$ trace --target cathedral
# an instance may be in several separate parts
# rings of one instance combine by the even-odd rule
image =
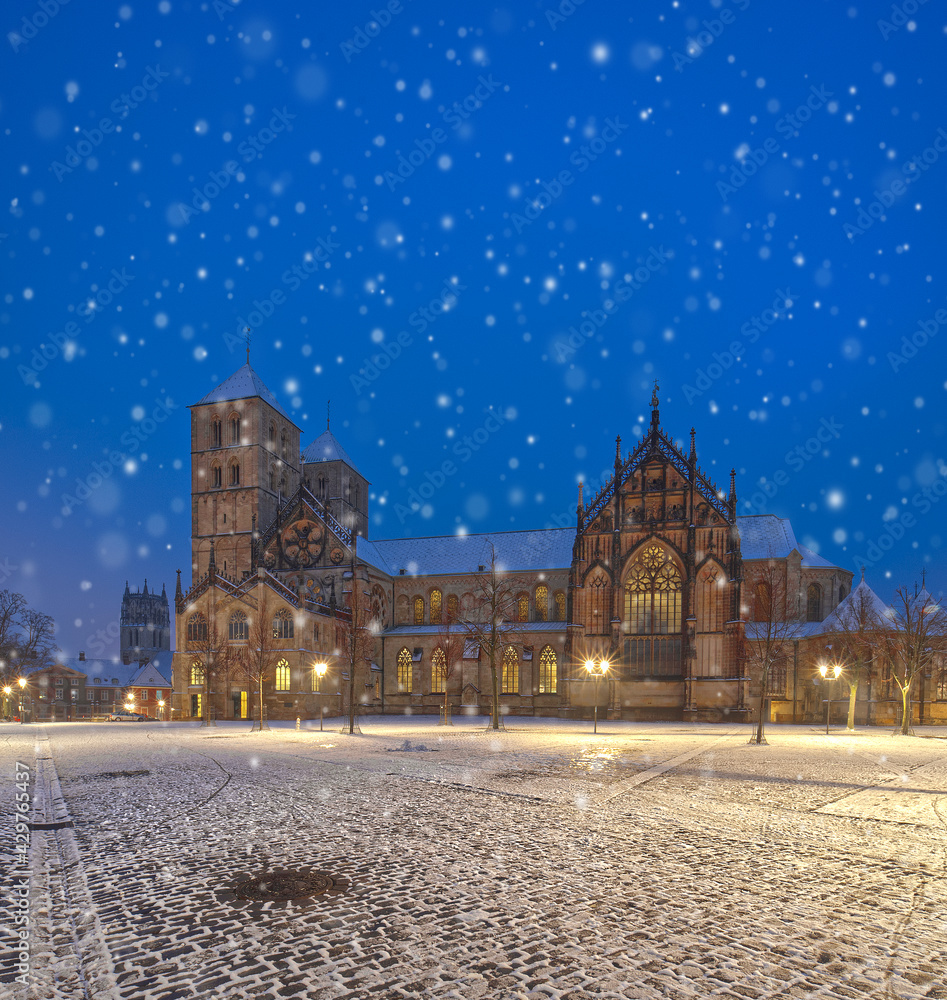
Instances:
[[[613,475],[594,496],[579,491],[575,524],[570,527],[386,540],[369,538],[369,482],[329,427],[304,448],[299,428],[249,363],[191,407],[191,586],[185,591],[177,573],[173,718],[259,718],[292,719],[347,712],[351,697],[363,712],[436,714],[447,704],[453,712],[490,713],[495,672],[501,714],[569,717],[588,716],[594,706],[615,719],[752,720],[759,710],[761,681],[746,651],[762,580],[776,577],[798,626],[791,652],[767,674],[767,715],[774,720],[800,720],[818,711],[822,700],[811,695],[814,656],[822,651],[827,618],[850,595],[853,575],[797,542],[788,521],[772,515],[738,516],[735,473],[723,489],[701,469],[694,430],[686,453],[661,426],[657,386],[652,398],[650,427],[629,453],[616,441]],[[506,595],[500,644],[488,645],[465,624],[482,615],[484,588],[494,566],[501,567]]]
[[[122,600],[120,619],[120,640],[122,664],[138,663],[144,665],[163,652],[171,652],[171,630],[169,601],[163,585],[160,596],[156,591],[149,592],[146,579],[143,590],[131,592],[127,580]]]

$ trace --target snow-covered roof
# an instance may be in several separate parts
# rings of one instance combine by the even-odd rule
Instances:
[[[117,659],[82,659],[76,658],[59,658],[58,663],[85,675],[88,683],[94,683],[97,678],[102,685],[171,687],[171,682],[163,673],[160,659],[153,660],[143,666],[136,662],[125,664]],[[167,653],[168,669],[171,653]]]
[[[834,564],[797,541],[789,520],[768,514],[737,516],[737,527],[740,535],[742,559],[747,560],[781,559],[788,557],[795,549],[802,558],[801,565],[806,568],[834,568]]]
[[[382,540],[377,540],[371,543],[359,542],[359,555],[371,564],[397,577],[403,568],[406,576],[457,574],[477,574],[480,566],[489,567],[491,556],[491,542],[495,548],[498,565],[509,573],[570,568],[572,560],[572,549],[575,538],[575,528],[554,528],[477,534]]]
[[[248,362],[199,401],[196,405],[258,397],[262,399],[288,420],[296,424],[282,406],[275,395],[271,392]]]
[[[820,623],[823,627],[822,631],[830,631],[840,628],[853,630],[857,628],[863,602],[868,615],[875,620],[887,621],[888,606],[862,578],[858,585],[844,598],[824,622]]]
[[[341,461],[358,473],[358,468],[333,434],[327,429],[307,447],[303,451],[303,463],[311,463],[337,461]]]

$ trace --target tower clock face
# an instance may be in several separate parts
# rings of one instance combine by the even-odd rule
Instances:
[[[286,558],[300,568],[314,565],[320,560],[325,544],[325,535],[324,528],[317,522],[305,518],[294,522],[282,531],[282,548]]]

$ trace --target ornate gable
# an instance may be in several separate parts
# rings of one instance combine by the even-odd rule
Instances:
[[[338,566],[350,557],[351,532],[341,525],[332,513],[331,506],[314,496],[303,483],[290,500],[280,505],[274,521],[260,533],[256,543],[254,565],[260,564],[272,572],[310,570],[320,567]]]

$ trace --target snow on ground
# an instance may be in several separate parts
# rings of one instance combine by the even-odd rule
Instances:
[[[67,724],[0,728],[6,814],[12,815],[14,759],[37,760],[43,816],[67,809],[74,828],[33,832],[34,981],[24,997],[162,1000],[183,997],[444,998],[947,997],[947,731],[924,728],[916,739],[893,736],[886,730],[823,733],[807,727],[770,727],[767,746],[748,745],[748,727],[602,722],[596,736],[588,723],[516,718],[505,732],[486,731],[482,718],[439,727],[430,717],[362,719],[358,736],[276,724],[270,733],[249,733],[247,724]],[[225,892],[240,875],[309,866],[349,879],[345,893],[294,904],[234,903]],[[5,823],[0,846],[5,864],[12,848],[11,824]]]

